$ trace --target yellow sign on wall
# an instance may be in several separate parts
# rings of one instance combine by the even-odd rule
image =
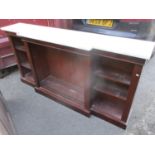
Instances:
[[[111,27],[113,26],[113,20],[109,20],[97,19],[88,19],[87,22],[87,24],[98,26]]]

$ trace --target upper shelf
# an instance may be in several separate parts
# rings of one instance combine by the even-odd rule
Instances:
[[[150,41],[145,41],[133,39],[111,36],[96,34],[88,32],[86,32],[71,30],[57,28],[53,28],[51,27],[34,25],[30,24],[19,23],[1,28],[3,30],[9,32],[16,33],[17,36],[20,36],[32,39],[44,41],[46,42],[58,44],[71,47],[80,49],[88,51],[92,51],[90,50],[95,49],[106,51],[109,51],[115,53],[124,55],[131,56],[144,59],[150,59],[151,56],[154,48],[155,43]]]
[[[21,51],[26,52],[26,50],[24,46],[22,45],[19,45],[15,46],[15,49]]]
[[[130,85],[131,80],[131,76],[129,74],[118,71],[107,69],[106,68],[103,70],[99,70],[95,71],[95,75],[99,77],[107,79],[115,82],[127,85]]]

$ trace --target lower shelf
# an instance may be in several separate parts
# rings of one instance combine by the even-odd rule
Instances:
[[[26,52],[26,50],[24,46],[25,45],[19,45],[15,46],[15,49],[21,51]]]
[[[33,77],[32,72],[28,72],[30,73],[25,74],[25,78],[29,80],[30,81],[34,82],[34,78]]]
[[[59,94],[52,91],[49,91],[49,90],[42,87],[35,87],[36,92],[37,92],[50,98],[61,104],[63,104],[68,107],[83,114],[87,116],[90,116],[90,110],[86,109],[84,106],[77,104],[77,103],[76,99],[75,101],[68,99],[67,98],[62,96]]]
[[[94,102],[91,108],[91,112],[95,115],[109,122],[111,122],[111,123],[124,129],[126,129],[126,122],[122,121],[121,119],[123,112],[123,107],[122,105],[117,103],[113,103],[109,101],[97,100],[99,101]]]
[[[35,85],[35,82],[33,77],[32,72],[29,72],[25,74],[24,77],[21,77],[21,80],[26,83],[33,86]]]
[[[63,96],[68,99],[72,100],[77,103],[82,105],[83,107],[84,99],[84,91],[83,89],[79,87],[69,83],[63,80],[58,79],[51,75],[49,75],[49,76],[40,82],[40,86],[43,87],[43,88],[48,90],[59,94]]]
[[[105,115],[105,114],[109,116],[110,117],[114,117],[120,120],[121,120],[121,119],[123,112],[123,104],[115,103],[112,102],[107,100],[102,100],[98,99],[97,101],[93,102],[93,104],[91,108],[91,110],[99,113],[103,115]]]
[[[106,80],[101,80],[103,81],[96,80],[96,83],[94,87],[92,88],[95,90],[101,93],[111,96],[115,98],[117,98],[121,100],[126,101],[128,94],[128,87],[116,84],[117,83],[113,83]]]
[[[29,63],[27,62],[22,62],[21,65],[23,67],[28,68],[26,69],[31,69],[31,67]]]

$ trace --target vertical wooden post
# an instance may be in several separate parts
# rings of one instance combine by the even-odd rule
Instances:
[[[131,84],[128,91],[129,93],[127,98],[127,102],[124,104],[126,104],[125,107],[122,117],[122,120],[126,122],[130,111],[130,109],[132,105],[132,103],[134,96],[138,83],[141,73],[142,69],[142,66],[136,65],[135,65],[132,73],[132,77]]]

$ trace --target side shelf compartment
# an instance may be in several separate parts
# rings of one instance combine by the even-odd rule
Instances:
[[[9,43],[8,37],[4,37],[0,38],[0,72],[3,71],[3,70],[13,66],[16,66],[17,64],[15,58],[15,56],[11,47],[10,42]]]
[[[103,51],[96,51],[92,53],[91,57],[92,61],[91,84],[91,101],[90,105],[92,113],[120,127],[125,128],[126,128],[126,124],[132,103],[133,99],[141,72],[142,66],[143,64],[140,65],[138,59],[133,61],[132,62],[132,58],[129,58],[125,56],[120,59],[118,55],[117,58],[115,53],[113,57],[111,53],[110,55]]]
[[[30,53],[29,48],[26,42],[23,41],[22,38],[20,38],[16,36],[10,36],[10,40],[12,44],[13,48],[15,52],[16,59],[18,63],[18,67],[20,71],[21,75],[21,80],[26,83],[32,86],[35,86],[35,81],[33,69],[32,64],[31,55],[30,57],[31,51]]]

